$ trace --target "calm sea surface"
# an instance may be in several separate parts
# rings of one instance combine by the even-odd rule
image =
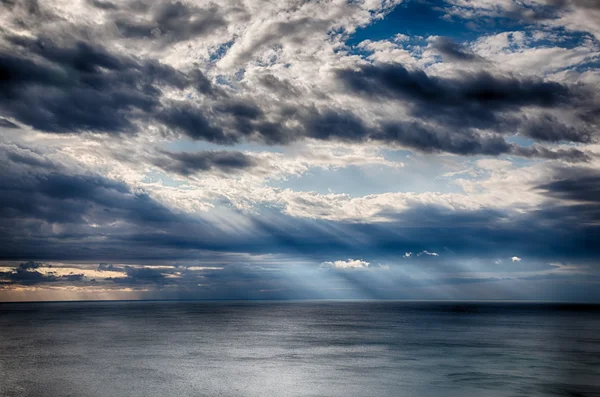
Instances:
[[[362,396],[600,396],[600,306],[509,303],[335,302],[111,302],[84,303],[0,304],[0,396],[98,397],[133,396]]]

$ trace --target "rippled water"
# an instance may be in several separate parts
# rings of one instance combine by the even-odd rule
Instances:
[[[96,303],[0,304],[0,396],[112,396],[492,396],[600,396],[600,306],[510,303],[304,302],[128,302]]]

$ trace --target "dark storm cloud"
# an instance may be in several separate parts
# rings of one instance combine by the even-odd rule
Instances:
[[[99,271],[123,271],[123,269],[112,264],[100,263],[102,264],[98,264],[97,269]]]
[[[589,206],[573,206],[561,204],[550,204],[535,211],[524,213],[502,210],[483,209],[474,211],[462,211],[450,210],[432,205],[414,206],[409,210],[398,213],[379,214],[389,218],[391,222],[354,223],[306,220],[302,219],[286,220],[279,217],[277,221],[254,219],[260,230],[266,230],[271,237],[273,245],[280,251],[335,257],[382,257],[399,258],[406,252],[450,252],[457,258],[468,257],[493,258],[499,255],[509,257],[516,253],[546,260],[589,260],[600,257],[600,208]]]
[[[179,2],[126,2],[121,5],[120,11],[111,13],[110,17],[114,22],[121,35],[127,38],[140,39],[152,39],[164,44],[188,40],[212,34],[217,30],[228,25],[221,9],[212,3],[206,8],[195,7],[178,1]],[[106,11],[114,9],[100,6],[100,7]],[[145,16],[140,18],[140,14]]]
[[[60,276],[58,276],[52,272],[44,274],[36,270],[46,265],[41,263],[29,261],[29,262],[22,263],[12,271],[8,272],[0,272],[0,283],[4,282],[5,283],[25,285],[31,285],[43,283],[50,283],[63,281],[64,282],[75,282],[83,280],[83,274],[71,274]]]
[[[497,121],[496,113],[505,110],[516,110],[524,106],[537,106],[550,108],[569,103],[575,99],[575,94],[568,87],[558,83],[525,78],[519,79],[515,77],[498,77],[482,72],[460,78],[445,78],[427,75],[424,71],[412,71],[399,64],[383,64],[381,65],[364,65],[355,70],[345,69],[337,71],[337,77],[352,92],[362,95],[368,95],[374,99],[395,99],[408,101],[413,107],[413,113],[420,115],[427,115],[433,118],[440,112],[445,115],[453,111],[456,125],[475,122],[491,125]]]
[[[398,143],[424,151],[444,151],[460,154],[481,154],[494,155],[510,153],[527,157],[558,158],[565,156],[569,161],[585,160],[586,156],[577,151],[552,152],[547,149],[530,150],[510,144],[499,136],[481,134],[480,129],[489,129],[500,135],[519,133],[538,140],[553,142],[559,141],[590,142],[593,128],[597,118],[591,110],[598,107],[589,101],[582,91],[559,83],[511,76],[495,76],[482,72],[455,78],[432,77],[420,70],[409,70],[398,64],[383,64],[379,65],[363,65],[356,69],[337,70],[337,77],[350,92],[379,101],[399,100],[408,105],[412,115],[419,120],[411,123],[386,121],[380,130],[366,129],[359,119],[344,116],[338,124],[345,122],[348,126],[348,139],[368,133],[370,138]],[[581,117],[575,127],[557,123],[554,116],[545,114],[537,118],[521,120],[514,115],[526,107],[538,107],[550,109],[576,108],[580,114],[589,113],[589,118]],[[436,124],[425,126],[424,121]]]
[[[216,110],[226,117],[228,117],[232,120],[230,122],[237,133],[247,136],[253,133],[256,129],[256,121],[264,120],[264,112],[255,104],[250,101],[236,100],[232,99],[229,101],[219,104]]]
[[[37,271],[27,270],[23,270],[18,267],[15,271],[9,272],[0,272],[0,280],[4,280],[4,283],[9,283],[25,285],[30,285],[42,283],[52,282],[56,281],[56,277],[49,275],[45,275]]]
[[[323,140],[335,139],[353,141],[361,141],[367,139],[372,130],[368,128],[360,118],[348,111],[329,109],[320,112],[314,109],[303,115],[303,122],[307,137]]]
[[[31,261],[28,262],[20,263],[17,269],[19,270],[26,271],[24,270],[36,269],[42,266],[42,263]]]
[[[179,257],[178,251],[191,252],[195,250],[235,250],[236,243],[242,251],[253,241],[244,239],[244,232],[224,232],[217,225],[188,214],[174,212],[141,191],[134,191],[124,183],[91,173],[79,173],[64,167],[25,149],[5,145],[0,148],[0,259],[26,259],[45,258],[61,260],[72,259],[120,260],[130,258],[147,260],[158,257]],[[259,237],[261,231],[252,231],[254,239]]]
[[[272,92],[280,95],[291,96],[296,97],[300,95],[299,90],[291,83],[287,80],[283,80],[271,74],[265,74],[259,78],[259,83],[265,88]]]
[[[575,148],[559,149],[551,150],[540,145],[535,145],[528,147],[522,147],[514,145],[510,153],[519,156],[529,158],[538,158],[554,160],[561,160],[574,163],[579,162],[587,162],[591,160],[591,155]]]
[[[116,4],[109,1],[97,0],[88,0],[88,3],[92,5],[97,8],[104,10],[116,10],[119,8]]]
[[[426,152],[446,152],[464,155],[474,155],[478,154],[487,155],[498,155],[512,152],[513,146],[505,141],[504,138],[497,136],[482,136],[470,131],[458,131],[439,128],[431,128],[415,122],[416,123],[390,123],[383,128],[374,138],[393,143],[398,143],[411,148]]]
[[[544,114],[539,117],[525,122],[521,130],[522,134],[531,138],[541,141],[553,142],[566,141],[582,143],[590,143],[592,140],[592,128],[584,125],[577,128],[564,124],[556,117],[550,114]]]
[[[565,200],[571,200],[583,203],[594,204],[598,206],[598,210],[600,210],[600,171],[593,169],[577,167],[571,168],[560,168],[556,170],[553,176],[553,181],[538,187],[548,196]]]
[[[485,60],[479,56],[460,44],[446,37],[437,37],[431,44],[432,48],[443,56],[447,60],[458,62],[480,62]]]
[[[283,143],[283,137],[288,134],[285,127],[280,123],[273,124],[273,129],[269,130],[270,125],[266,120],[266,115],[260,107],[246,98],[237,98],[217,88],[211,88],[209,94],[214,98],[213,105],[209,110],[207,107],[201,108],[182,101],[171,101],[160,111],[155,116],[156,120],[175,131],[181,133],[194,140],[201,140],[226,145],[237,143],[244,139],[251,139],[261,141],[268,141],[273,138],[273,143]]]
[[[56,164],[43,156],[27,148],[23,148],[15,145],[0,145],[0,164],[6,166],[6,170],[12,171],[9,163],[3,160],[4,155],[8,161],[25,166],[43,167],[48,171],[56,169]]]
[[[124,220],[134,223],[154,224],[167,223],[178,218],[169,210],[152,200],[144,192],[134,192],[123,183],[92,174],[76,174],[35,153],[12,146],[2,146],[0,152],[0,166],[5,172],[0,173],[0,214],[2,221],[1,227],[5,240],[17,236],[16,231],[9,231],[15,225],[20,225],[22,232],[35,234],[45,222],[71,224],[78,230],[78,225],[87,227],[94,221],[102,223]],[[7,242],[5,248],[9,250],[15,247]],[[27,219],[33,220],[28,224]]]
[[[470,131],[457,131],[439,127],[430,127],[420,122],[385,121],[380,125],[369,126],[361,119],[350,111],[330,109],[320,110],[310,109],[299,113],[298,117],[304,129],[303,134],[308,137],[323,140],[337,140],[355,142],[372,140],[401,145],[424,152],[446,152],[467,155],[483,154],[488,155],[497,155],[511,152],[512,146],[501,137],[497,136],[484,137]]]
[[[198,83],[197,74],[191,78],[165,65],[152,61],[139,61],[131,58],[117,56],[94,44],[79,42],[63,46],[56,45],[50,40],[35,40],[19,37],[9,37],[12,44],[28,52],[28,56],[18,51],[0,53],[0,109],[17,120],[42,131],[60,133],[68,133],[86,131],[112,133],[136,131],[135,121],[151,119],[161,106],[162,87],[181,89]]]
[[[15,129],[19,129],[20,127],[16,124],[4,118],[0,118],[0,127]]]
[[[17,46],[46,59],[56,64],[81,72],[99,72],[100,68],[105,68],[111,70],[122,70],[134,66],[132,60],[117,57],[104,49],[84,42],[78,42],[69,47],[62,47],[58,46],[51,40],[42,38],[35,40],[27,37],[17,36],[10,36],[6,39]]]
[[[304,130],[302,134],[311,138],[323,140],[337,140],[355,142],[359,142],[371,140],[385,142],[391,144],[397,144],[426,153],[443,152],[464,155],[483,155],[496,156],[504,154],[510,154],[530,158],[559,159],[572,162],[585,161],[591,160],[589,155],[575,148],[551,150],[543,146],[523,147],[507,142],[503,137],[497,134],[482,134],[468,129],[464,130],[439,126],[429,126],[421,122],[383,121],[380,125],[368,126],[359,117],[348,111],[329,109],[322,111],[312,110],[301,112],[299,118],[302,122]]]
[[[119,271],[124,271],[127,275],[127,277],[111,278],[107,279],[115,283],[128,285],[145,284],[162,284],[166,282],[166,278],[159,270],[148,267],[138,267],[126,266]]]
[[[237,142],[238,136],[228,134],[221,128],[212,124],[210,120],[204,115],[201,109],[187,103],[181,102],[175,103],[174,101],[170,106],[162,110],[156,115],[156,119],[166,126],[187,136],[195,140],[203,140],[219,144],[231,144]]]
[[[161,152],[166,157],[157,157],[152,160],[155,165],[165,170],[186,176],[197,172],[213,170],[218,170],[226,173],[230,173],[245,169],[251,168],[259,164],[259,161],[253,157],[237,151],[203,151],[201,152]]]

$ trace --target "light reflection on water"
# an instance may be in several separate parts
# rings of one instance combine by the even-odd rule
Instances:
[[[600,306],[509,303],[340,302],[97,302],[93,303],[0,304],[0,396],[91,396],[497,396],[600,396]]]

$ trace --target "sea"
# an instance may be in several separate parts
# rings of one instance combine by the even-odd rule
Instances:
[[[287,396],[412,396],[475,396],[600,396],[600,305],[510,302],[255,301],[246,302],[228,301],[150,302],[0,303],[0,395],[13,397],[222,396],[282,397]]]

